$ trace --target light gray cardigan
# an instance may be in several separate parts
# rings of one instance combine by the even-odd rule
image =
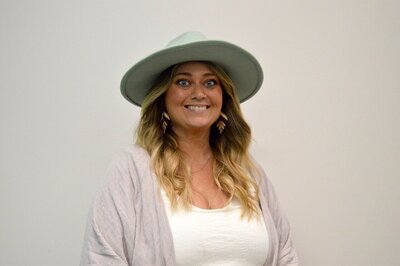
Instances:
[[[107,181],[106,185],[94,200],[88,220],[81,261],[81,265],[117,265],[172,266],[176,264],[173,240],[166,213],[155,175],[150,167],[150,159],[148,153],[143,149],[132,144],[116,155],[107,172]],[[289,224],[281,212],[273,188],[264,173],[261,170],[260,203],[267,230],[269,234],[270,248],[265,266],[286,265],[298,265],[297,256],[291,241]]]

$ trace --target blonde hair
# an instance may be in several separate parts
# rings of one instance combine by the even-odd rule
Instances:
[[[223,90],[223,100],[222,111],[228,116],[228,122],[222,134],[220,134],[216,126],[217,122],[213,124],[210,130],[209,142],[215,159],[213,167],[213,177],[217,186],[231,198],[235,197],[240,201],[242,208],[242,217],[252,218],[259,216],[258,197],[259,191],[255,180],[251,175],[257,171],[250,158],[248,152],[251,139],[251,131],[242,114],[239,102],[233,82],[221,67],[213,63],[204,62],[219,79]],[[142,103],[141,118],[138,126],[136,143],[144,148],[150,154],[152,166],[159,181],[171,202],[172,208],[175,209],[180,206],[188,210],[191,206],[192,190],[190,186],[190,167],[185,163],[178,145],[177,137],[169,127],[164,134],[161,124],[162,114],[165,110],[165,93],[170,86],[178,64],[170,67],[161,74]]]

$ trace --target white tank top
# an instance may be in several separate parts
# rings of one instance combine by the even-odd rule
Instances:
[[[250,221],[246,218],[241,219],[241,208],[238,200],[234,200],[222,209],[203,209],[193,206],[191,211],[187,211],[181,210],[171,211],[171,205],[166,193],[162,189],[162,197],[164,201],[172,233],[177,263],[178,266],[190,265],[197,266],[225,265],[234,266],[249,266],[264,265],[267,258],[269,243],[268,235],[264,221],[262,217]]]

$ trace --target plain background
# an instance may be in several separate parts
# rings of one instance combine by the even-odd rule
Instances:
[[[292,225],[293,237],[303,266],[318,266],[399,265],[400,257],[400,169],[400,106],[400,2],[395,0],[291,1],[244,1],[222,0],[184,1],[105,1],[95,0],[55,1],[1,0],[0,5],[0,82],[1,86],[0,109],[0,265],[77,265],[79,261],[87,212],[93,197],[104,181],[104,172],[114,152],[132,142],[140,110],[123,99],[119,92],[119,83],[122,76],[133,63],[164,46],[169,40],[187,30],[200,30],[210,38],[227,40],[246,48],[258,58],[264,69],[265,79],[261,90],[256,96],[242,105],[245,116],[252,127],[254,135],[252,152],[272,179],[283,207]]]

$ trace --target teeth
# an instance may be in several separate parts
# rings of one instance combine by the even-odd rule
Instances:
[[[205,106],[195,106],[189,105],[191,106],[187,106],[188,109],[196,111],[206,110],[208,108]]]

